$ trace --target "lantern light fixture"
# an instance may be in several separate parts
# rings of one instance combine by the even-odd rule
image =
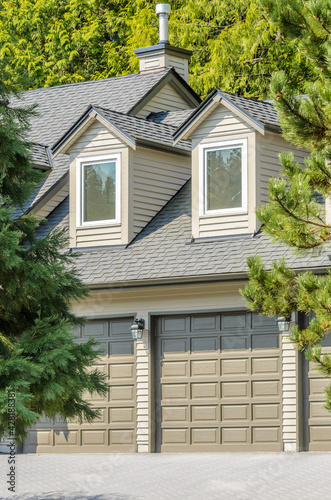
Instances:
[[[290,327],[291,317],[286,317],[286,318],[282,316],[283,317],[278,317],[277,322],[278,328],[280,333],[287,332],[289,331]]]
[[[131,327],[132,338],[135,340],[141,340],[143,335],[143,331],[145,328],[145,320],[142,318],[137,319],[136,317],[135,322]]]

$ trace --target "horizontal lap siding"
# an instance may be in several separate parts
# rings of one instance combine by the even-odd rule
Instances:
[[[134,188],[133,211],[133,226],[134,234],[138,234],[143,228],[160,210],[184,184],[190,178],[191,166],[190,157],[179,157],[167,153],[157,152],[143,148],[138,148],[133,154],[133,184]]]
[[[243,119],[237,116],[222,105],[213,110],[210,114],[192,133],[192,138],[194,143],[199,144],[201,140],[203,143],[223,141],[252,136],[255,132]],[[213,237],[229,235],[245,234],[249,232],[249,217],[247,213],[242,214],[218,216],[200,216],[198,224],[198,234],[194,234],[195,237]],[[248,145],[248,177],[249,187],[252,182],[252,175],[254,166],[250,157],[250,142]],[[199,192],[198,179],[199,164],[195,164],[193,168],[196,172],[193,189]],[[195,196],[196,203],[198,203],[198,196]],[[248,191],[248,199],[250,199],[250,195]],[[196,161],[199,162],[198,155]]]
[[[124,187],[126,183],[126,175],[124,153],[127,149],[126,145],[106,128],[103,124],[96,120],[75,142],[70,150],[71,155],[75,155],[79,154],[79,157],[98,156],[106,156],[108,153],[110,157],[112,153],[122,153],[122,208],[123,206],[123,199]],[[75,235],[75,245],[78,247],[105,246],[122,244],[122,226],[119,224],[113,225],[77,228],[76,225],[76,202],[74,202],[70,214],[71,218],[70,222],[71,230]],[[76,199],[76,181],[71,170],[71,196]],[[123,212],[121,218],[123,219]]]
[[[261,136],[259,140],[260,146],[259,154],[260,156],[260,183],[261,203],[267,203],[268,199],[268,183],[270,178],[274,177],[278,177],[281,169],[280,161],[278,155],[283,152],[289,152],[293,151],[296,162],[297,161],[302,165],[304,165],[303,161],[308,153],[303,150],[296,149],[287,142],[278,134],[270,133],[266,133],[266,136]]]
[[[212,237],[216,235],[221,235],[225,232],[227,235],[244,234],[248,232],[248,215],[238,216],[240,215],[231,215],[233,216],[214,217],[210,217],[200,218],[200,237]]]
[[[148,103],[144,108],[140,110],[137,116],[143,118],[147,117],[150,113],[154,112],[167,111],[175,111],[188,109],[192,106],[182,97],[179,94],[170,84],[166,84]]]
[[[125,145],[102,124],[96,120],[75,142],[70,150],[73,153],[78,152],[82,157],[84,153],[89,154],[93,152],[97,153],[99,151],[108,148],[114,149],[115,148],[121,148]]]

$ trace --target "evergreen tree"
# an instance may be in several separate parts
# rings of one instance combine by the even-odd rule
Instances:
[[[155,2],[150,0],[119,0],[113,3],[106,0],[0,0],[0,57],[8,57],[8,69],[11,74],[10,81],[15,82],[22,73],[29,77],[31,87],[41,87],[128,74],[139,70],[139,64],[133,49],[156,44],[158,40],[158,21],[155,11]],[[169,21],[170,44],[194,51],[190,67],[190,83],[196,92],[205,97],[214,87],[248,96],[265,97],[268,92],[271,74],[278,69],[290,70],[300,85],[310,74],[310,65],[292,40],[285,40],[277,28],[270,23],[257,0],[212,0],[208,2],[201,0],[176,0],[171,2],[172,11]]]
[[[11,392],[15,394],[16,437],[20,440],[24,438],[27,429],[43,415],[52,419],[57,415],[65,419],[77,417],[91,422],[99,413],[83,400],[83,390],[104,395],[108,387],[103,374],[92,368],[101,352],[93,338],[84,344],[75,343],[72,330],[82,323],[82,319],[75,316],[71,311],[71,302],[86,296],[87,290],[76,273],[72,255],[64,252],[66,237],[62,231],[54,231],[43,239],[38,238],[37,231],[40,221],[32,213],[25,215],[23,208],[36,185],[42,181],[44,175],[31,167],[31,145],[25,141],[29,120],[35,109],[10,108],[9,103],[12,90],[3,83],[7,76],[0,69],[0,198],[0,309],[0,437],[8,434],[9,413],[8,397]]]
[[[305,84],[306,95],[300,96],[290,73],[280,72],[273,77],[271,89],[280,118],[283,135],[289,142],[304,148],[310,153],[305,162],[305,169],[296,163],[292,153],[283,153],[279,156],[282,167],[281,177],[269,181],[269,204],[258,209],[257,214],[263,225],[263,229],[272,239],[302,252],[322,247],[327,250],[331,237],[330,210],[331,179],[331,0],[302,1],[298,0],[261,0],[271,21],[278,24],[285,39],[294,40],[300,52],[314,68],[315,77]],[[292,330],[291,339],[299,349],[305,351],[307,359],[317,362],[318,369],[326,376],[331,377],[331,355],[321,355],[320,341],[331,331],[331,270],[322,276],[307,271],[297,275],[284,261],[274,262],[269,272],[260,259],[252,257],[248,260],[249,283],[242,292],[251,309],[267,315],[288,316],[295,310],[315,317],[305,330],[296,325]],[[327,407],[331,412],[331,385],[327,390]],[[318,202],[322,196],[325,201],[325,205]]]

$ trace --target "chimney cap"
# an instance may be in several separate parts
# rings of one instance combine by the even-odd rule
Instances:
[[[157,15],[164,14],[170,15],[171,9],[171,8],[170,4],[164,3],[158,3],[160,4],[156,4],[155,10]]]

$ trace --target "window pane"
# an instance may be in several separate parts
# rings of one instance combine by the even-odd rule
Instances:
[[[83,214],[83,222],[94,221],[98,221],[115,219],[115,203],[116,193],[115,189],[116,177],[116,161],[98,164],[84,165],[83,170],[84,201]]]
[[[213,151],[207,151],[206,157],[207,179],[207,210],[215,210],[242,207],[242,147],[234,147],[232,148],[215,150]]]

